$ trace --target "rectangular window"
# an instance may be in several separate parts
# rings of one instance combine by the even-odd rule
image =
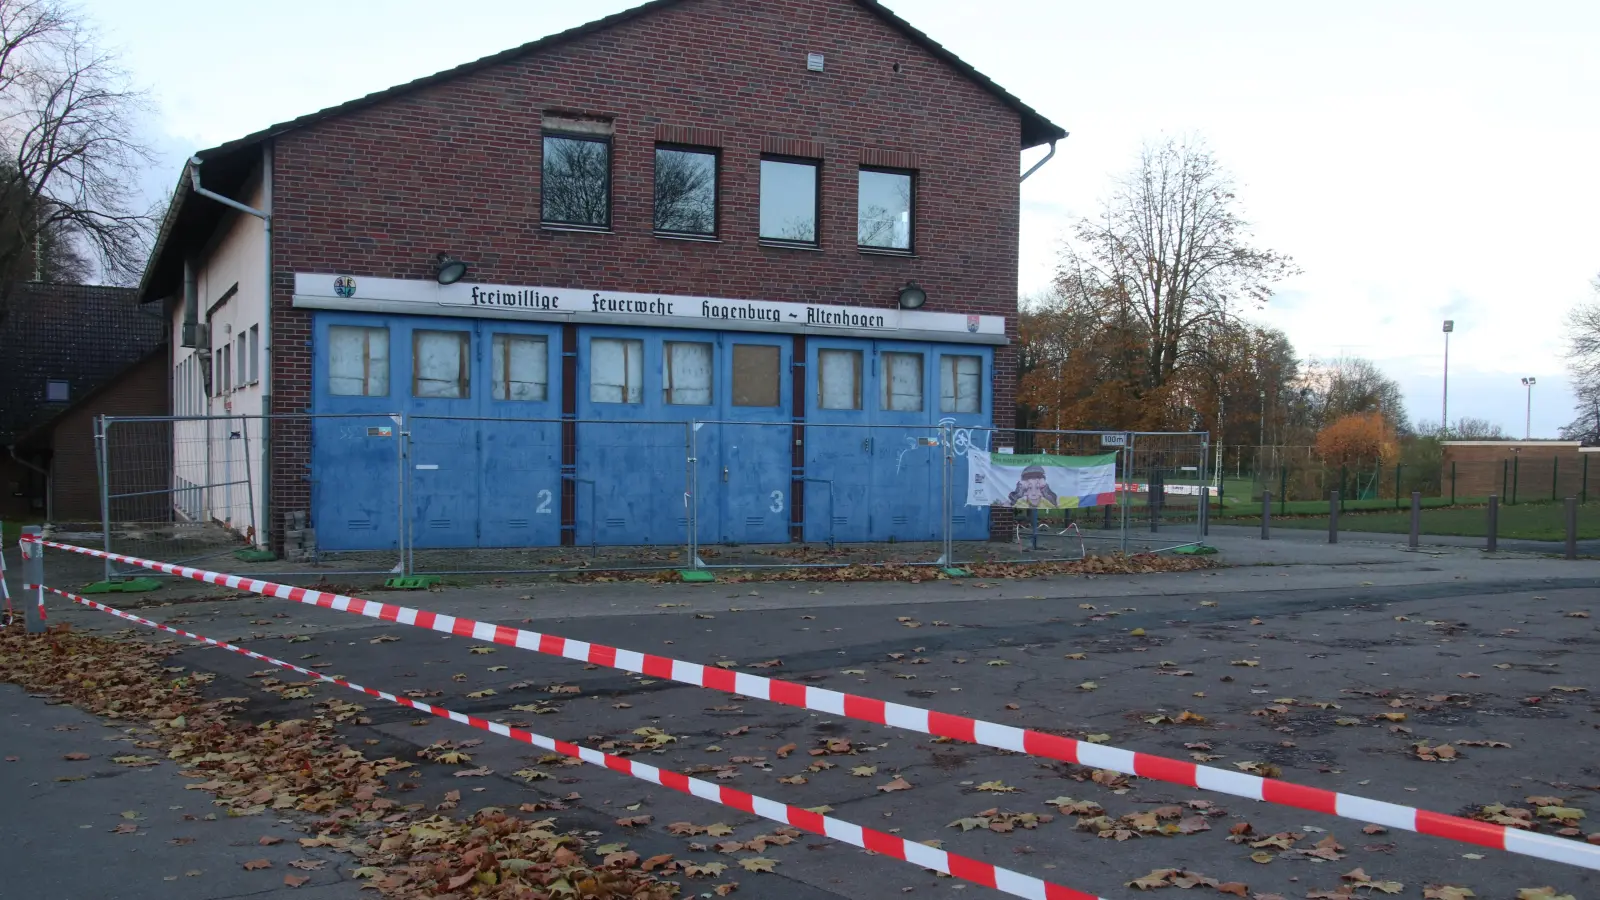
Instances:
[[[62,380],[52,380],[47,382],[46,397],[46,402],[68,402],[70,395],[70,387],[69,382]]]
[[[910,172],[893,170],[861,169],[858,176],[858,247],[874,249],[910,251],[912,246],[913,177]]]
[[[248,357],[247,334],[241,334],[235,343],[236,360],[235,364],[236,376],[236,385],[241,388],[249,383],[248,370]]]
[[[249,379],[252,384],[259,382],[260,366],[260,334],[258,325],[252,325],[248,333],[249,345]]]
[[[825,409],[858,410],[862,408],[861,388],[862,360],[862,351],[821,349],[818,354],[819,366],[819,407]]]
[[[593,338],[591,342],[589,373],[591,402],[635,404],[642,403],[643,357],[643,341],[638,339]]]
[[[982,358],[978,356],[954,355],[941,355],[940,360],[940,411],[946,413],[981,413],[982,381]]]
[[[494,400],[526,401],[544,401],[548,399],[548,343],[546,337],[497,333],[492,336],[491,368],[492,396]]]
[[[329,392],[336,396],[387,396],[389,392],[389,333],[386,327],[336,326],[328,328],[329,348],[328,354]]]
[[[222,345],[218,365],[221,375],[221,391],[226,394],[232,390],[232,370],[231,363],[232,355],[231,351],[232,347],[232,342]]]
[[[655,153],[654,229],[659,232],[699,236],[714,236],[716,232],[717,196],[717,155],[714,151],[666,147],[657,147]]]
[[[888,411],[905,412],[918,412],[924,409],[923,370],[923,355],[915,353],[887,352],[882,355],[883,363],[883,409]]]
[[[781,371],[780,347],[767,345],[745,344],[734,344],[732,352],[731,405],[742,407],[776,407],[780,405]]]
[[[610,227],[610,141],[604,138],[557,135],[546,135],[543,140],[542,187],[542,221],[551,224],[604,228]]]
[[[664,370],[663,393],[665,403],[673,405],[711,405],[713,396],[712,364],[713,360],[712,345],[708,343],[680,342],[664,342]]]
[[[760,239],[814,245],[818,243],[817,213],[818,203],[818,163],[813,161],[774,159],[761,159],[760,164]]]
[[[415,330],[413,334],[413,396],[418,398],[463,399],[470,397],[470,332],[454,331]]]

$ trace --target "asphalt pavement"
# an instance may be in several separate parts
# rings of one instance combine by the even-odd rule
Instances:
[[[1600,564],[1445,548],[1410,554],[1391,546],[1246,540],[1214,536],[1231,568],[1182,574],[880,584],[508,585],[382,595],[379,599],[787,679],[1017,726],[1036,728],[1229,769],[1276,766],[1287,780],[1454,814],[1551,795],[1595,820],[1600,792],[1599,631]],[[1551,885],[1579,897],[1600,896],[1595,873],[1404,832],[1364,833],[1361,823],[1138,779],[1096,778],[1086,769],[517,650],[277,600],[205,597],[174,585],[154,594],[114,598],[155,618],[390,691],[440,692],[428,701],[593,746],[627,747],[648,727],[673,739],[640,759],[889,831],[1110,898],[1138,894],[1124,884],[1155,869],[1182,868],[1284,898],[1336,890],[1355,868],[1417,897],[1429,883],[1468,886],[1481,898],[1514,897],[1520,888]],[[79,782],[55,782],[89,764],[62,757],[122,733],[6,689],[4,791],[0,838],[35,897],[227,897],[281,886],[282,869],[244,873],[237,861],[266,822],[185,821],[203,805],[168,765]],[[557,822],[640,851],[733,865],[751,850],[717,851],[715,839],[672,834],[671,823],[730,825],[734,842],[772,831],[771,822],[593,767],[563,765],[528,747],[367,699],[371,725],[348,727],[348,739],[406,759],[435,741],[472,741],[470,766],[493,774],[458,779],[459,766],[423,763],[420,801],[463,789],[463,808],[581,794]],[[960,887],[915,866],[810,836],[760,853],[775,863],[770,873],[737,871],[741,896],[788,898],[923,896]],[[172,663],[217,673],[210,692],[257,697],[244,715],[280,719],[340,689],[320,685],[306,701],[285,701],[259,690],[256,661],[213,649],[193,649]],[[111,632],[127,623],[54,603],[54,620]],[[113,833],[123,809],[142,812],[149,838]],[[70,861],[111,857],[134,867],[116,879]],[[1150,812],[1185,827],[1170,835],[1137,827]],[[1117,828],[1060,811],[1098,804]],[[352,890],[333,863],[318,890]],[[1273,844],[1227,840],[1242,822]],[[1416,743],[1454,747],[1449,759],[1419,755]],[[651,823],[627,828],[615,820],[641,815]],[[685,896],[710,886],[689,878]]]

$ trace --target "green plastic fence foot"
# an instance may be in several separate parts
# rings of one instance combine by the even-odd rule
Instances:
[[[1200,544],[1176,548],[1172,552],[1176,554],[1187,555],[1213,555],[1217,553],[1217,549],[1208,545]]]
[[[233,552],[233,557],[238,560],[246,562],[269,562],[278,560],[276,554],[269,550],[259,549],[242,549]]]
[[[957,567],[950,567],[942,567],[938,570],[947,576],[952,578],[969,577],[970,571]]]
[[[708,571],[695,569],[685,569],[678,572],[682,582],[695,582],[702,583],[715,581],[715,577],[713,573]]]
[[[389,578],[385,582],[385,588],[407,590],[427,589],[442,582],[442,577],[435,575],[423,575],[421,576],[398,576]]]
[[[154,579],[141,577],[122,581],[100,581],[82,587],[79,592],[83,594],[99,594],[116,592],[133,593],[150,591],[159,589],[162,585],[160,581]]]

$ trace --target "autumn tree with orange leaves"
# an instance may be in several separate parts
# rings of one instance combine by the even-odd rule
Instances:
[[[1317,435],[1316,449],[1324,464],[1330,468],[1347,468],[1353,471],[1375,469],[1387,464],[1397,457],[1399,448],[1394,430],[1388,419],[1379,410],[1344,415],[1323,428]]]

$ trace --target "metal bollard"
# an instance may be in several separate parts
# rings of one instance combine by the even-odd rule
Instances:
[[[1578,502],[1576,497],[1567,497],[1565,501],[1566,547],[1565,559],[1572,560],[1577,559],[1577,510]]]
[[[1200,538],[1209,535],[1209,486],[1201,485],[1200,488],[1198,513]]]
[[[1261,522],[1261,529],[1260,538],[1263,540],[1270,540],[1270,523],[1272,495],[1270,491],[1263,491],[1262,499]]]
[[[1420,543],[1421,496],[1420,492],[1414,491],[1411,495],[1411,512],[1409,542],[1409,547],[1414,550],[1418,548]]]
[[[44,549],[40,544],[24,542],[20,544],[22,563],[22,579],[25,584],[42,586],[44,579]],[[21,597],[27,633],[44,633],[46,629],[42,587],[35,587],[33,597],[25,596]],[[39,526],[27,526],[22,529],[23,538],[30,536],[37,537],[43,532]]]
[[[1330,492],[1329,544],[1334,544],[1338,543],[1338,522],[1341,492],[1337,490]]]
[[[1498,542],[1497,537],[1499,509],[1499,495],[1491,494],[1488,499],[1487,513],[1488,517],[1486,550],[1490,552],[1496,551]]]

